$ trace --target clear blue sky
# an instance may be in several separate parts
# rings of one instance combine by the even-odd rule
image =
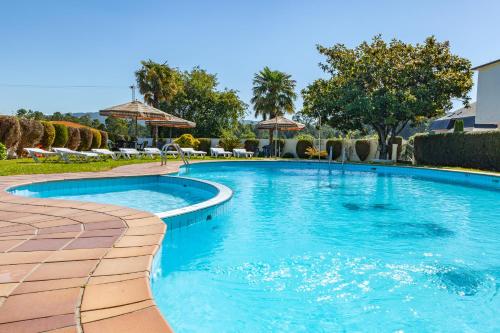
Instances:
[[[316,44],[330,45],[339,42],[354,46],[380,32],[387,39],[395,37],[408,42],[420,42],[433,33],[440,40],[449,40],[455,53],[468,58],[476,65],[500,58],[500,1],[326,1],[321,0],[285,1],[260,0],[246,1],[201,1],[55,0],[3,1],[0,16],[0,113],[8,114],[21,107],[35,109],[49,114],[56,111],[67,112],[94,112],[102,108],[130,100],[130,90],[126,87],[134,82],[134,71],[139,68],[140,60],[151,58],[186,70],[198,65],[218,75],[221,86],[239,90],[241,98],[248,103],[250,98],[252,75],[266,66],[290,73],[297,82],[297,92],[322,74],[317,65],[322,59],[314,48]],[[54,85],[96,85],[105,87],[93,88],[62,88],[5,86],[22,84],[47,86]]]

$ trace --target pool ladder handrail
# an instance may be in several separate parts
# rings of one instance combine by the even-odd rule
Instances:
[[[168,148],[173,147],[178,153],[185,166],[190,164],[184,153],[179,145],[175,143],[168,143],[163,146],[161,150],[162,151],[161,160],[161,165],[166,165],[167,163],[167,156],[166,152],[168,151]]]

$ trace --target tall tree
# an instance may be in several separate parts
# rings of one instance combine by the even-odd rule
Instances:
[[[260,116],[264,119],[282,116],[286,113],[292,114],[294,111],[294,101],[297,97],[295,91],[296,81],[292,79],[290,75],[281,71],[273,70],[266,66],[262,71],[254,75],[253,84],[253,96],[251,100],[255,113],[256,117]],[[273,130],[269,130],[269,136],[271,147],[273,140]]]
[[[449,42],[439,42],[433,37],[427,38],[423,44],[411,45],[395,39],[386,44],[380,35],[374,37],[371,43],[364,42],[352,50],[341,44],[337,44],[332,47],[317,46],[318,51],[326,57],[326,62],[319,65],[323,70],[330,75],[330,79],[319,79],[302,91],[304,102],[303,114],[320,116],[332,126],[346,131],[358,129],[362,130],[367,126],[371,127],[378,135],[381,159],[387,158],[389,142],[403,130],[407,124],[417,124],[424,120],[441,115],[452,107],[452,98],[461,99],[466,106],[469,99],[467,95],[472,86],[472,76],[471,65],[469,61],[451,53]]]

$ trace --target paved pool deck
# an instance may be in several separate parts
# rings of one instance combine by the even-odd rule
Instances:
[[[71,179],[127,176],[170,173],[178,170],[181,162],[169,162],[167,166],[160,166],[159,162],[129,165],[103,172],[12,176],[0,177],[0,332],[53,332],[64,333],[83,332],[87,333],[102,332],[172,332],[170,327],[157,308],[150,289],[149,276],[153,258],[160,245],[166,231],[166,225],[155,215],[141,211],[117,206],[93,203],[22,197],[9,194],[5,190],[11,186],[43,181]]]

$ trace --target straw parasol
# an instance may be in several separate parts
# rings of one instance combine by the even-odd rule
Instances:
[[[176,116],[166,113],[165,114],[167,115],[166,119],[158,120],[151,120],[146,122],[147,125],[154,126],[155,128],[160,127],[166,127],[170,128],[170,139],[171,141],[172,133],[172,128],[192,128],[196,127],[196,123],[191,121],[186,120]],[[157,131],[155,129],[155,135],[157,135]],[[158,138],[155,138],[155,142],[156,140]]]
[[[266,129],[271,130],[273,129],[277,131],[298,131],[304,129],[305,125],[286,118],[281,116],[277,116],[277,117],[259,122],[257,126],[258,129]],[[277,150],[275,146],[275,155]]]
[[[137,120],[163,120],[167,119],[167,114],[164,112],[151,106],[145,104],[136,100],[133,101],[128,103],[118,105],[104,109],[99,111],[99,114],[103,116],[109,116],[119,118],[124,118],[131,119],[135,120],[135,135],[137,138]]]

